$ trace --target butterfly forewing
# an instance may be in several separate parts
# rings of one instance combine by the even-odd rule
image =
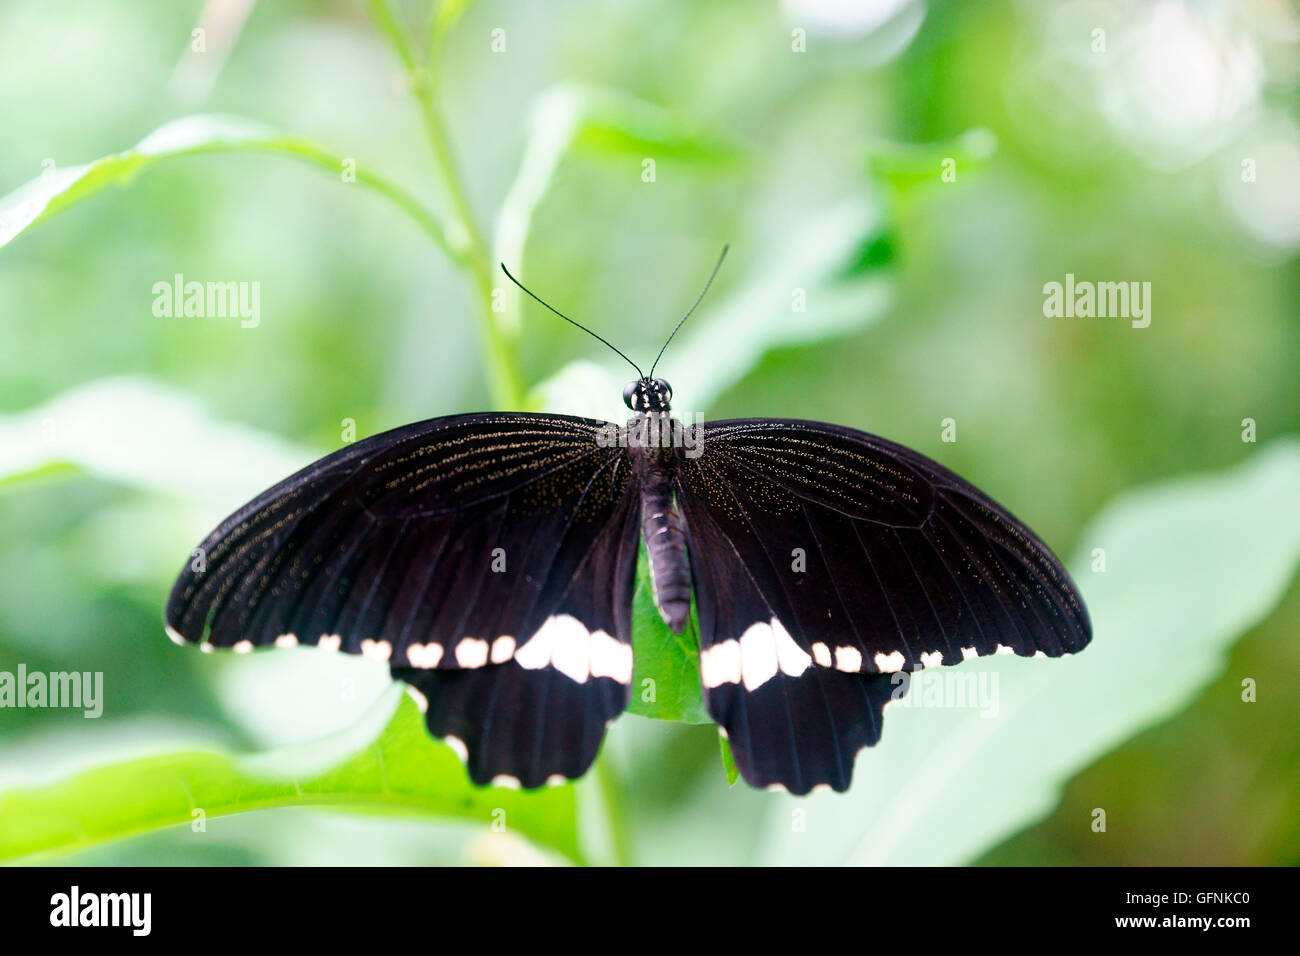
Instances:
[[[1086,611],[1061,563],[1025,526],[971,485],[916,452],[864,433],[821,423],[774,420],[741,420],[705,424],[702,457],[680,459],[677,494],[686,517],[701,633],[701,672],[709,711],[731,735],[738,768],[755,785],[779,784],[800,793],[822,783],[845,790],[856,750],[879,740],[882,706],[901,684],[888,675],[992,653],[1056,656],[1082,649],[1091,637]]]
[[[378,435],[328,456],[266,492],[226,520],[204,541],[175,584],[165,615],[171,634],[187,641],[244,650],[260,646],[318,645],[384,659],[426,698],[429,728],[463,750],[475,780],[540,784],[550,778],[580,775],[592,761],[606,722],[624,709],[631,672],[630,609],[636,551],[635,486],[623,449],[601,447],[595,438],[602,423],[561,416],[486,414],[436,419]]]

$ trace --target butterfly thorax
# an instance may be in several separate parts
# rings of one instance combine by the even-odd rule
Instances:
[[[648,411],[630,418],[626,429],[628,454],[638,481],[641,499],[641,527],[648,558],[654,601],[665,622],[674,633],[683,633],[690,610],[691,579],[683,520],[676,506],[673,488],[677,465],[677,443],[673,438],[683,434],[682,425],[665,411]]]

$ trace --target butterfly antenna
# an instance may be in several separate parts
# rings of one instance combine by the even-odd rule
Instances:
[[[571,324],[586,332],[609,347],[632,365],[640,378],[645,379],[646,377],[639,367],[619,349],[603,337],[560,312],[533,293],[509,272],[504,263],[500,263],[502,270],[512,282],[533,299],[553,313]]]
[[[654,370],[668,345],[681,327],[699,305],[710,287],[726,257],[730,244],[724,246],[718,259],[705,285],[688,311],[677,324],[657,356],[650,372],[650,377],[653,377]]]

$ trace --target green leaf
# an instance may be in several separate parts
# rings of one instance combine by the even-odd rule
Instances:
[[[196,115],[174,120],[151,133],[131,149],[82,165],[54,168],[0,199],[0,249],[31,227],[112,185],[123,185],[158,162],[176,157],[219,152],[269,152],[287,155],[317,165],[341,177],[345,160],[308,141],[278,133],[256,122],[239,117],[215,115]],[[358,164],[355,169],[357,182],[387,197],[417,222],[450,255],[450,249],[441,223],[420,203],[396,185]]]
[[[585,88],[569,88],[566,95],[576,98],[579,122],[574,126],[573,151],[594,156],[653,158],[660,161],[679,162],[695,166],[732,168],[746,160],[747,154],[741,147],[678,113],[611,89]]]
[[[202,508],[201,524],[212,524],[236,504],[320,456],[317,452],[253,428],[212,418],[199,402],[181,391],[140,378],[120,376],[87,383],[24,412],[0,416],[0,485],[69,467],[79,468],[111,482],[194,503]]]
[[[634,656],[634,672],[628,712],[652,718],[696,724],[712,723],[703,703],[699,671],[698,643],[698,625],[694,605],[686,631],[678,636],[670,631],[654,603],[647,556],[643,545],[638,562],[638,574],[633,603],[632,625]]]
[[[581,862],[576,826],[576,800],[573,787],[564,786],[528,792],[474,787],[451,749],[427,736],[422,716],[412,701],[394,684],[359,725],[325,739],[261,754],[241,756],[197,750],[141,758],[82,772],[57,783],[27,789],[13,788],[0,796],[0,861],[26,860],[88,847],[170,826],[191,823],[198,808],[208,817],[278,807],[309,806],[478,822],[486,827],[501,818],[509,829],[576,862]]]
[[[807,833],[790,834],[790,798],[772,797],[760,863],[949,865],[966,861],[1051,812],[1065,781],[1124,740],[1182,710],[1223,669],[1229,647],[1281,600],[1300,558],[1300,440],[1286,440],[1262,449],[1245,463],[1222,474],[1181,479],[1119,497],[1084,531],[1073,570],[1091,613],[1096,638],[1082,653],[1059,661],[990,657],[941,671],[987,671],[998,678],[998,715],[990,718],[973,709],[889,706],[882,744],[860,755],[849,795],[815,795],[805,800]],[[1093,548],[1105,549],[1107,571],[1091,571]]]
[[[719,739],[722,763],[726,780],[729,787],[734,786],[740,779],[739,771],[735,764],[734,757],[727,738],[719,734]]]
[[[951,168],[953,174],[960,179],[961,173],[978,168],[991,160],[998,148],[997,137],[988,128],[976,127],[950,139],[927,143],[905,143],[881,140],[871,145],[868,152],[869,171],[872,175],[885,178],[900,187],[905,188],[928,182],[941,183],[946,169]]]

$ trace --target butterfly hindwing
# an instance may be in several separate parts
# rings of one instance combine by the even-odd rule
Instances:
[[[561,416],[485,414],[435,419],[372,437],[322,459],[269,490],[223,522],[203,543],[174,586],[165,614],[170,634],[185,641],[240,650],[263,646],[317,645],[383,659],[426,699],[429,729],[463,747],[474,779],[539,785],[549,778],[581,775],[593,759],[606,723],[624,710],[631,673],[630,612],[636,552],[636,489],[622,449],[601,447],[595,438],[602,423]]]
[[[730,742],[737,768],[751,786],[783,787],[799,795],[819,786],[847,789],[857,751],[880,740],[884,706],[896,688],[891,675],[850,674],[817,665],[791,638],[742,556],[705,509],[687,504],[691,558],[701,644],[701,678],[710,715],[722,726]]]
[[[628,495],[593,545],[529,643],[509,660],[485,668],[463,669],[393,667],[393,674],[421,693],[430,731],[463,751],[473,781],[533,787],[583,775],[596,757],[607,723],[625,710],[631,673],[630,614],[637,554],[635,497]]]
[[[899,689],[895,673],[998,652],[1052,656],[1081,650],[1092,634],[1084,605],[1059,561],[1021,523],[973,486],[917,453],[865,433],[822,423],[775,420],[706,422],[701,457],[680,459],[677,495],[686,518],[701,634],[701,671],[709,712],[729,733],[738,768],[755,785],[779,784],[800,793],[820,783],[845,790],[856,751],[879,740],[883,706]]]

